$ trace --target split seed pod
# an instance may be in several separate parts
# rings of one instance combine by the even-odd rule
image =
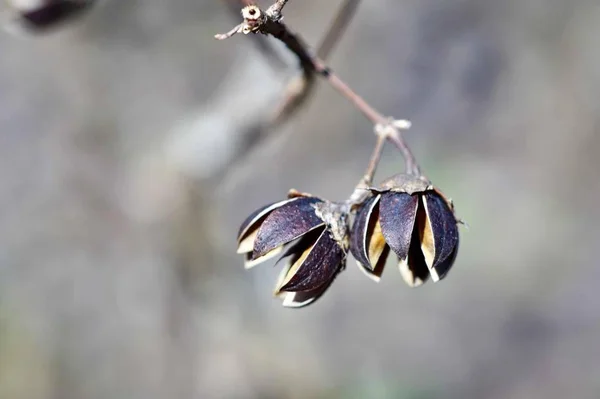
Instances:
[[[283,299],[283,305],[289,307],[301,307],[312,303],[322,295],[345,265],[347,246],[347,218],[345,214],[337,212],[338,207],[334,204],[306,194],[292,192],[289,199],[264,206],[253,213],[241,224],[238,236],[238,248],[237,252],[245,256],[245,267],[250,268],[281,253],[287,247],[281,259],[286,259],[286,264],[279,277],[275,291],[275,295]]]
[[[452,203],[426,179],[407,175],[396,175],[383,183],[380,188],[372,190],[373,196],[362,205],[357,214],[353,228],[351,250],[361,269],[370,277],[378,281],[383,270],[390,249],[398,256],[400,273],[408,285],[415,287],[424,283],[430,276],[434,282],[444,278],[454,262],[458,248],[459,240],[457,223]]]

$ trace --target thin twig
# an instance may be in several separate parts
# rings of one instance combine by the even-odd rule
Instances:
[[[330,85],[346,98],[368,119],[373,123],[379,135],[384,136],[400,150],[406,162],[406,173],[420,175],[420,169],[415,158],[400,132],[399,123],[393,118],[388,118],[374,108],[339,77],[319,58],[310,54],[302,39],[296,34],[290,31],[282,21],[281,10],[288,0],[279,0],[265,12],[254,6],[251,19],[245,19],[242,31],[246,33],[259,33],[271,35],[284,43],[288,49],[294,53],[304,68],[311,68],[317,73],[328,81]]]
[[[277,1],[266,13],[255,6],[250,6],[245,8],[241,14],[248,15],[251,11],[252,19],[246,18],[242,24],[241,29],[239,25],[227,33],[215,35],[215,38],[222,40],[230,37],[239,32],[250,33],[261,33],[271,35],[283,42],[287,48],[295,54],[303,67],[312,69],[328,80],[331,85],[347,98],[370,120],[375,124],[385,124],[388,120],[384,116],[372,107],[329,69],[320,58],[312,56],[308,51],[307,47],[299,36],[287,29],[286,25],[279,20],[271,18],[269,12],[276,6],[281,6],[285,5],[286,1]]]
[[[216,34],[215,37],[218,40],[224,40],[231,37],[236,34],[241,32],[244,26],[244,23],[240,23],[234,27],[229,31],[225,33],[220,34]]]
[[[314,75],[315,69],[308,57],[299,57],[302,70],[302,74],[293,78],[286,87],[285,92],[286,93],[280,105],[276,108],[265,129],[281,124],[295,113],[305,102],[308,98],[314,86]],[[331,26],[328,30],[317,51],[319,57],[325,58],[329,55],[333,48],[344,32],[356,10],[360,0],[345,0],[340,6]],[[272,19],[279,20],[281,17],[281,10],[288,1],[278,1],[265,12],[262,11],[249,0],[243,0],[241,1],[251,5],[244,8],[242,14],[249,15],[249,11],[253,11],[252,26],[260,16],[265,15]],[[222,40],[244,31],[243,23],[235,27],[230,31],[224,34],[215,35],[215,38]],[[247,28],[247,33],[257,29],[253,28]]]
[[[279,20],[281,17],[281,13],[286,4],[287,4],[288,0],[277,0],[267,11],[267,13],[271,15],[275,20]]]
[[[333,21],[317,49],[316,53],[319,58],[326,59],[345,32],[356,12],[360,3],[360,0],[345,0],[339,7],[336,15],[333,20]]]
[[[420,177],[422,174],[419,166],[412,152],[399,131],[401,125],[409,121],[401,120],[397,120],[383,125],[376,125],[375,130],[381,129],[381,133],[378,134],[384,136],[399,149],[405,161],[405,173]],[[408,127],[410,127],[410,123],[408,123]]]
[[[382,154],[387,138],[385,133],[383,130],[379,131],[376,128],[377,140],[373,150],[365,173],[359,182],[355,187],[352,193],[345,202],[346,212],[349,212],[361,205],[371,196],[371,192],[370,188],[372,184],[375,173],[381,159]]]
[[[243,163],[249,153],[272,134],[278,126],[284,123],[296,114],[308,100],[314,91],[316,74],[312,65],[300,65],[301,72],[290,80],[284,89],[282,98],[272,113],[264,119],[245,128],[246,132],[243,136],[243,140],[237,148],[226,168],[222,170],[217,179],[219,181],[226,180],[229,172],[236,169],[236,165]],[[318,48],[317,53],[324,58],[328,57],[341,38],[356,11],[359,0],[344,0],[340,5]],[[232,0],[226,3],[233,6],[229,8],[239,16],[239,8],[234,8],[236,2],[239,6],[240,1],[247,3],[251,0]],[[260,43],[270,44],[265,40],[259,40]],[[261,51],[267,57],[267,52]],[[256,39],[263,39],[262,35]]]
[[[405,160],[406,166],[406,173],[416,175],[420,175],[420,168],[412,152],[401,134],[400,128],[405,120],[399,121],[386,117],[369,104],[365,99],[358,94],[338,76],[331,71],[321,59],[314,57],[310,59],[317,73],[326,79],[332,87],[349,100],[368,119],[377,127],[383,127],[386,131],[385,135],[401,152]],[[273,35],[276,37],[290,41],[290,43],[285,42],[288,48],[293,49],[300,49],[302,44],[296,35],[289,33],[286,28],[286,33],[279,33],[280,37]],[[301,57],[305,57],[306,53],[293,52]],[[285,27],[282,23],[277,23],[279,24]],[[298,39],[295,43],[293,39]],[[303,47],[301,50],[306,51]]]
[[[313,91],[315,82],[315,75],[313,69],[303,69],[301,73],[291,78],[284,90],[284,95],[280,102],[275,108],[270,117],[265,128],[269,130],[274,128],[284,123],[299,111],[309,98]]]
[[[327,67],[323,61],[315,57],[313,60],[314,65],[318,73],[328,81],[331,86],[350,101],[351,101],[356,108],[363,113],[364,116],[371,121],[374,125],[379,124],[384,124],[388,122],[388,118],[387,118],[373,107],[357,93],[337,75],[333,71]]]
[[[283,59],[278,51],[273,47],[272,42],[263,36],[256,36],[253,41],[259,50],[269,61],[268,65],[275,68],[273,69],[281,70],[287,67],[287,63]],[[244,6],[254,5],[254,1],[250,0],[223,0],[228,10],[234,18],[239,18],[240,14],[240,8]]]
[[[313,70],[304,68],[300,75],[293,77],[286,86],[284,98],[276,108],[273,114],[270,125],[273,127],[283,123],[294,115],[308,99],[313,91],[315,81]],[[344,0],[344,2],[340,5],[331,25],[325,34],[320,44],[317,49],[317,56],[325,60],[329,56],[347,28],[358,7],[360,0]]]
[[[380,161],[385,142],[386,142],[387,138],[384,134],[378,134],[376,143],[371,156],[368,166],[362,179],[362,183],[366,186],[371,186],[375,172]]]

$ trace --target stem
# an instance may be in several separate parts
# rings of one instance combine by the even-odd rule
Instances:
[[[394,121],[387,118],[373,107],[327,67],[319,58],[313,57],[313,63],[317,72],[322,76],[341,94],[345,97],[376,126],[382,127],[386,130],[386,134],[378,134],[378,141],[376,145],[374,154],[382,149],[378,149],[380,141],[390,140],[400,151],[405,161],[405,173],[417,176],[421,175],[420,168],[414,155],[405,141],[399,129],[395,126]],[[367,171],[373,170],[373,174],[376,167],[370,163]],[[379,156],[378,156],[375,162],[379,162]],[[372,180],[372,174],[369,179]],[[371,162],[374,162],[372,157]]]
[[[377,130],[377,139],[366,170],[362,178],[356,186],[351,194],[345,203],[346,208],[346,212],[351,212],[353,208],[362,204],[370,197],[370,190],[369,188],[372,184],[373,178],[381,158],[382,153],[387,137],[384,130]]]
[[[286,121],[297,111],[304,105],[312,93],[315,85],[315,78],[316,72],[312,63],[301,63],[302,74],[295,77],[289,81],[285,90],[285,96],[272,115],[269,119],[269,127],[271,128]],[[360,0],[344,0],[344,2],[340,5],[331,25],[325,34],[318,47],[316,55],[322,59],[326,59],[339,41],[352,19],[358,7]],[[265,43],[262,40],[257,43]]]
[[[420,176],[420,169],[417,162],[408,145],[405,141],[398,126],[402,123],[397,123],[392,119],[386,117],[372,106],[362,97],[357,93],[337,75],[319,58],[310,54],[303,43],[302,39],[297,35],[289,31],[283,23],[277,21],[272,24],[269,21],[265,24],[266,32],[283,42],[299,59],[302,65],[311,67],[344,97],[348,99],[359,111],[377,127],[383,127],[386,131],[384,135],[391,142],[400,150],[405,160],[406,168],[405,173],[413,175]]]
[[[281,18],[281,14],[282,10],[285,6],[288,1],[289,0],[277,0],[273,5],[269,7],[268,11],[271,15],[277,19]]]
[[[414,155],[400,133],[396,132],[399,134],[393,134],[388,136],[388,140],[394,144],[400,151],[402,155],[405,160],[405,173],[410,175],[417,176],[421,176],[420,168],[418,164]]]
[[[371,156],[368,166],[362,179],[360,184],[367,186],[371,186],[375,172],[378,165],[380,161],[385,142],[386,142],[386,136],[378,133],[376,142]]]
[[[218,40],[223,40],[227,39],[240,32],[244,25],[244,23],[240,23],[227,32],[226,33],[216,34],[215,37]]]
[[[346,0],[338,7],[338,11],[332,23],[316,51],[317,56],[324,59],[328,57],[332,50],[345,32],[357,9],[360,2],[360,0]]]
[[[276,38],[285,44],[287,48],[295,54],[303,67],[312,69],[320,75],[335,89],[346,98],[368,119],[374,124],[378,135],[378,139],[373,156],[364,178],[371,181],[381,154],[382,142],[386,139],[393,143],[400,151],[405,160],[406,168],[405,173],[413,175],[420,176],[420,169],[416,160],[400,131],[399,124],[391,118],[387,118],[373,107],[330,69],[320,58],[310,54],[302,39],[296,34],[292,33],[281,21],[282,17],[281,10],[289,0],[277,0],[263,15],[267,16],[263,20],[256,17],[251,20],[244,20],[244,33],[250,32],[268,34]],[[227,34],[214,36],[218,39],[225,39],[242,30],[238,29],[234,33],[235,28]]]
[[[321,59],[314,57],[312,60],[315,70],[324,78],[328,81],[330,85],[351,102],[368,119],[374,124],[383,124],[387,123],[388,119],[374,108],[331,70],[325,64]]]

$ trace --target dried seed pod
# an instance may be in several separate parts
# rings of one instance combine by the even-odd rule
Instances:
[[[298,198],[279,207],[271,212],[267,218],[260,224],[254,244],[252,258],[255,259],[262,257],[271,251],[284,245],[302,236],[313,229],[324,226],[324,221],[318,217],[315,211],[314,205],[323,201],[316,198],[306,197],[304,198]]]
[[[386,242],[382,233],[379,218],[379,205],[380,195],[376,195],[367,200],[358,212],[354,225],[354,231],[352,235],[352,239],[351,252],[357,261],[360,268],[367,276],[379,282],[389,251],[389,247]]]
[[[289,199],[267,205],[260,208],[247,217],[247,218],[242,224],[238,233],[238,244],[237,253],[245,255],[245,268],[249,269],[259,263],[277,255],[277,250],[264,257],[257,259],[252,259],[252,255],[254,250],[254,245],[260,226],[271,212],[287,203],[296,200],[294,199]],[[282,248],[278,249],[280,253]]]
[[[280,275],[274,294],[284,300],[284,306],[293,307],[301,307],[312,303],[322,295],[345,264],[346,253],[348,248],[347,217],[341,206],[309,195],[293,191],[289,199],[268,205],[254,212],[243,222],[238,234],[238,252],[246,256],[245,268],[251,267],[281,253],[287,244],[288,248],[282,259],[287,258],[286,266]]]
[[[30,33],[40,33],[56,27],[74,19],[80,16],[94,4],[95,0],[8,0],[9,5],[15,15],[14,23],[9,27],[16,31],[24,30]]]
[[[306,291],[275,291],[276,296],[283,300],[283,307],[299,308],[304,307],[315,302],[317,300],[323,295],[330,286],[341,269],[339,269],[337,273],[329,280],[326,283],[315,289]],[[284,277],[289,269],[285,269],[281,273],[280,279]],[[291,265],[286,265],[289,268]]]
[[[452,204],[425,178],[406,175],[397,175],[384,182],[379,189],[372,190],[373,196],[363,204],[358,213],[353,227],[352,242],[352,252],[362,270],[375,279],[380,277],[389,249],[397,255],[402,276],[409,285],[415,287],[424,283],[431,276],[434,282],[442,279],[451,267],[455,259],[458,246],[458,228]]]

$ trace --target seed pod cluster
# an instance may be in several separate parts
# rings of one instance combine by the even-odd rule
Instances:
[[[459,242],[457,221],[452,203],[424,177],[401,174],[384,181],[379,187],[369,189],[369,195],[360,201],[350,235],[348,221],[351,207],[329,202],[313,196],[293,191],[286,200],[270,204],[257,210],[244,221],[238,233],[238,253],[245,255],[246,269],[282,253],[286,263],[276,284],[275,295],[283,299],[284,306],[301,307],[312,303],[324,293],[345,265],[348,247],[362,271],[372,279],[379,281],[390,252],[397,256],[401,276],[410,287],[420,286],[430,278],[435,282],[445,277],[455,260]]]
[[[245,267],[250,268],[283,252],[281,259],[285,259],[286,263],[279,277],[274,294],[283,300],[283,305],[287,307],[303,307],[317,300],[327,289],[340,271],[344,268],[349,241],[348,234],[347,215],[339,210],[339,205],[308,195],[293,191],[287,200],[274,203],[259,209],[249,216],[242,224],[238,233],[238,253],[243,254],[245,258]]]

